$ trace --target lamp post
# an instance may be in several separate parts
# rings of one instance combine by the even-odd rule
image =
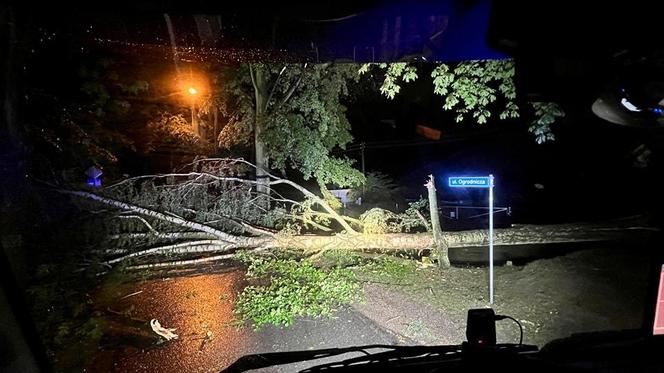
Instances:
[[[196,109],[195,105],[196,99],[196,95],[198,94],[198,90],[195,87],[191,86],[187,89],[188,94],[191,96],[191,116],[192,128],[193,132],[197,135],[200,135],[199,130],[199,126],[196,113]]]

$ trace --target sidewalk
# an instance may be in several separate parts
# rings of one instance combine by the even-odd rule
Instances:
[[[424,302],[417,300],[405,293],[391,288],[386,285],[369,283],[364,285],[365,301],[353,304],[353,308],[382,327],[393,332],[400,337],[400,343],[407,344],[427,344],[450,345],[459,344],[465,340],[465,320],[456,320],[443,314]]]

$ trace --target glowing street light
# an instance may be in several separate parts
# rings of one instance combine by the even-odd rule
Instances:
[[[196,109],[196,99],[195,97],[198,93],[198,89],[193,86],[189,86],[186,90],[186,92],[190,95],[192,99],[191,104],[191,116],[192,128],[195,134],[199,135],[199,124],[197,120]]]
[[[187,74],[178,72],[176,76],[168,79],[173,82],[173,96],[178,95],[180,99],[179,103],[190,107],[191,115],[191,129],[195,134],[200,136],[201,129],[197,113],[200,109],[201,105],[210,93],[209,78],[201,73],[195,73],[191,71]]]

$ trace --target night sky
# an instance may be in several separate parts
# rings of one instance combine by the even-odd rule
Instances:
[[[556,95],[566,112],[566,117],[553,127],[557,139],[553,143],[538,145],[527,131],[527,124],[519,120],[500,122],[495,120],[485,125],[455,123],[451,114],[442,110],[442,98],[434,95],[428,73],[431,65],[421,63],[419,81],[404,86],[402,93],[392,102],[382,97],[376,90],[367,93],[366,89],[347,100],[348,114],[355,139],[350,150],[336,152],[360,161],[359,143],[366,142],[366,171],[380,171],[390,175],[403,187],[405,198],[416,198],[424,192],[422,186],[427,174],[434,173],[440,185],[452,174],[494,174],[496,178],[496,205],[512,206],[514,219],[532,222],[549,222],[616,217],[655,210],[660,201],[655,180],[661,168],[661,130],[623,127],[600,120],[590,112],[591,100],[600,88],[589,79],[579,79],[577,86],[557,87]],[[172,67],[169,57],[168,37],[162,15],[150,13],[131,16],[91,13],[55,19],[37,15],[33,21],[45,25],[26,34],[34,48],[27,54],[25,84],[54,89],[63,101],[78,94],[75,79],[77,64],[107,55],[112,57],[124,72],[151,82],[151,93],[157,96],[164,92],[163,79]],[[285,55],[282,46],[303,45],[283,18],[267,27],[265,22],[255,19],[249,21],[240,14],[224,15],[222,29],[225,36],[212,45],[201,47],[192,17],[175,13],[173,17],[181,47],[191,47],[189,56],[183,59],[186,66],[200,67],[202,62],[232,65],[258,58],[311,58],[311,52],[303,47],[292,48]],[[453,23],[461,19],[487,23],[488,9],[479,8],[467,13],[441,5],[416,12],[405,10],[404,17],[416,20],[433,11],[451,15],[452,26],[446,35],[450,44],[441,56],[453,60],[464,54],[471,57],[500,57],[474,36],[465,43],[476,46],[474,50],[451,48],[458,44]],[[346,55],[341,46],[348,43],[347,32],[311,24],[307,34],[319,39],[320,50]],[[442,187],[441,199],[480,205],[485,197],[474,192],[448,190]],[[646,168],[635,167],[632,151],[643,144],[653,152]],[[415,124],[442,130],[441,141],[429,141],[414,133]],[[267,53],[264,49],[233,49],[239,44],[263,47],[268,33],[273,36],[270,42],[277,46]],[[363,17],[386,17],[400,9],[390,7],[362,13]],[[151,171],[130,157],[124,164],[127,173]],[[517,83],[529,78],[527,65],[522,71],[517,67]],[[524,89],[518,93],[521,104],[525,106],[525,93],[532,93]],[[364,36],[366,46],[372,43],[372,33]],[[450,50],[460,50],[458,56],[444,55]],[[413,28],[413,36],[421,31]]]

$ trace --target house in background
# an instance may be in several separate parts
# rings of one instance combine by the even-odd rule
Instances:
[[[342,204],[344,208],[346,208],[348,204],[353,203],[351,204],[361,205],[361,197],[357,198],[356,200],[352,200],[349,195],[352,190],[352,189],[348,188],[346,189],[333,189],[329,190],[331,194],[333,194],[335,197],[339,199]]]

